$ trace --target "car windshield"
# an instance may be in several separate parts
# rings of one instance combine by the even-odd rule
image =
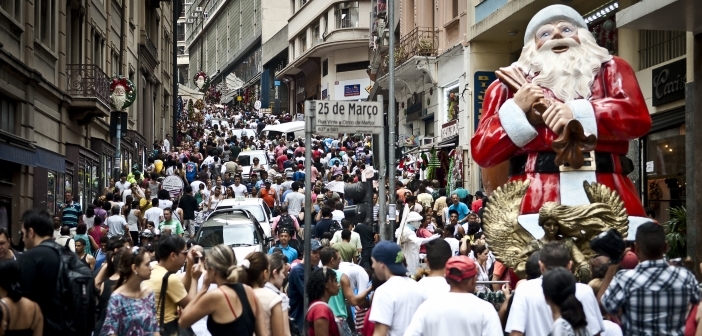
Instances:
[[[254,229],[254,226],[250,224],[238,224],[234,225],[214,226],[203,227],[200,231],[197,237],[197,244],[205,248],[211,248],[217,245],[222,244],[234,247],[245,246],[251,246],[259,244],[259,239]]]
[[[235,205],[230,207],[230,208],[235,209],[243,209],[248,211],[260,222],[262,222],[266,220],[266,219],[261,206],[256,204],[247,205],[243,205],[241,204],[239,205]]]
[[[265,153],[262,153],[248,154],[243,153],[238,156],[239,165],[244,166],[250,166],[253,164],[253,160],[254,158],[258,158],[259,160],[259,164],[265,164],[266,162],[266,158]]]

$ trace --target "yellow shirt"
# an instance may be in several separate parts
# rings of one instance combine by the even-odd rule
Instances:
[[[141,212],[144,213],[144,212],[152,207],[152,201],[145,198],[142,198],[139,204]]]
[[[163,169],[163,161],[161,160],[155,160],[154,163],[155,168],[155,172],[158,174],[160,174],[162,169]]]
[[[177,318],[177,303],[179,302],[187,296],[187,292],[180,278],[175,274],[171,274],[168,279],[167,296],[165,299],[164,324],[170,322]],[[153,290],[155,297],[156,310],[157,314],[156,319],[160,318],[160,297],[163,278],[167,272],[167,271],[163,266],[155,265],[151,273],[150,279],[145,282],[148,287]]]

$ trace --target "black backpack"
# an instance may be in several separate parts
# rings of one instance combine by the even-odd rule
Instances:
[[[332,236],[335,232],[343,230],[338,220],[333,220],[332,224],[330,225],[329,232],[333,233],[332,234]]]
[[[47,318],[46,320],[54,329],[62,331],[62,334],[78,336],[89,336],[93,332],[96,318],[95,314],[96,308],[95,299],[95,285],[92,272],[87,264],[81,261],[75,253],[53,242],[46,242],[39,245],[54,249],[59,255],[59,264],[58,279],[54,296],[53,303],[61,309],[57,322]]]
[[[291,236],[293,236],[296,231],[294,221],[290,215],[288,214],[282,215],[281,213],[276,230],[276,234],[279,232],[283,229],[287,229]]]

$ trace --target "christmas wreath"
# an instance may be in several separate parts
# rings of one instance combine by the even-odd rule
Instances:
[[[110,84],[110,105],[116,110],[121,111],[127,108],[132,105],[136,98],[136,88],[132,81],[127,78],[123,76],[119,75],[112,78]],[[119,94],[123,92],[116,92],[116,89],[121,86],[124,91],[123,94]]]
[[[198,71],[200,72],[197,72],[193,79],[195,86],[199,91],[204,93],[209,87],[210,85],[210,79],[208,75],[203,71]],[[199,77],[203,77],[204,78],[204,82],[202,83],[198,83],[198,79]]]

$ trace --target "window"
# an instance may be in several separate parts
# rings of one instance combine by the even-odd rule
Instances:
[[[185,41],[185,30],[184,23],[178,23],[177,26],[177,33],[176,38],[177,36],[177,41]]]
[[[685,205],[686,199],[685,132],[685,124],[678,127],[649,134],[646,138],[646,201],[646,205],[655,211],[655,219],[662,223],[670,219],[668,209]]]
[[[449,121],[457,118],[459,110],[459,101],[458,97],[459,93],[459,83],[454,82],[454,84],[449,86],[444,89],[444,99],[445,117],[444,121]]]
[[[22,0],[0,0],[0,9],[1,9],[6,13],[12,17],[17,21],[20,21],[21,15],[21,6]]]
[[[363,70],[363,71],[367,70],[371,62],[367,61],[362,61],[360,62],[347,63],[341,64],[337,64],[336,67],[336,72],[338,73],[352,71]]]
[[[104,41],[101,35],[96,31],[94,31],[93,38],[93,64],[98,65],[101,69],[104,68]]]
[[[57,10],[56,7],[56,0],[36,0],[35,5],[36,10],[35,23],[35,35],[37,38],[43,45],[52,50],[54,49],[55,35],[55,23]]]
[[[322,76],[324,77],[328,75],[328,59],[325,59],[322,64]]]
[[[130,0],[129,7],[129,17],[130,23],[133,23],[134,19],[134,16],[135,8],[137,0]]]
[[[640,30],[640,48],[639,52],[640,62],[640,69],[645,69],[686,54],[686,32],[682,31],[664,31]]]
[[[312,36],[313,41],[312,41],[314,45],[318,44],[320,42],[321,36],[320,29],[320,25],[318,21],[313,27]]]
[[[119,58],[119,54],[114,51],[111,53],[112,57],[111,63],[112,65],[112,73],[110,77],[113,76],[120,75],[122,74],[120,62]]]
[[[458,17],[459,13],[459,1],[457,0],[452,0],[452,18],[454,18]]]
[[[17,104],[16,102],[5,97],[0,95],[0,130],[13,134],[15,134],[16,128],[15,129],[16,122]]]
[[[339,4],[335,13],[336,21],[336,28],[351,28],[358,27],[358,20],[359,16],[358,7],[358,1],[352,1]]]
[[[300,37],[301,53],[303,53],[307,51],[307,42],[306,33],[303,33]]]

